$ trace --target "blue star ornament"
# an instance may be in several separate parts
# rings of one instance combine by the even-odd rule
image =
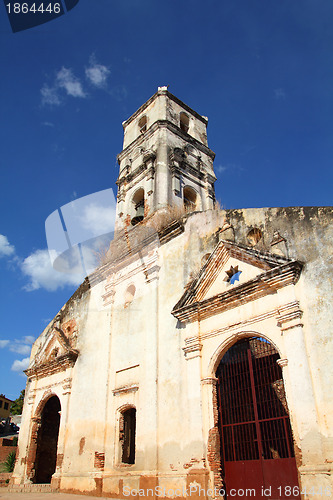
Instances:
[[[234,281],[239,281],[239,278],[242,271],[238,270],[238,266],[233,267],[232,265],[229,270],[225,271],[226,272],[226,276],[224,279],[224,281],[226,281],[228,285],[232,285],[236,282]]]
[[[242,271],[239,271],[237,272],[231,277],[229,282],[231,283],[229,284],[233,284],[236,282],[234,281],[239,281],[239,278]]]

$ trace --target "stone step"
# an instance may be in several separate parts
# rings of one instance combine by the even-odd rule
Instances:
[[[7,489],[8,492],[17,493],[34,493],[38,492],[47,493],[54,493],[57,491],[52,488],[50,484],[23,484],[19,485],[9,485]]]

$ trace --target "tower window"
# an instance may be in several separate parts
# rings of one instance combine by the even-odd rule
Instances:
[[[140,119],[138,124],[139,126],[140,133],[144,133],[147,129],[147,118],[146,116],[142,116]]]
[[[196,209],[196,203],[197,197],[196,193],[193,189],[189,187],[185,187],[183,191],[183,200],[186,211],[192,211]]]
[[[136,423],[136,408],[130,408],[121,413],[120,430],[120,435],[119,437],[122,444],[122,455],[121,462],[127,464],[135,464],[135,445]]]
[[[183,112],[181,112],[180,115],[180,128],[183,132],[188,133],[189,127],[189,118],[187,114]]]
[[[132,210],[133,215],[131,221],[131,223],[133,226],[137,224],[143,220],[144,216],[144,192],[143,188],[139,188],[135,193],[133,197],[132,202],[134,206]]]

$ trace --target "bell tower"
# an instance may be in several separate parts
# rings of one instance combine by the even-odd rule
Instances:
[[[213,168],[214,152],[208,148],[206,127],[209,120],[193,110],[169,92],[166,87],[159,87],[157,92],[128,119],[123,124],[124,134],[123,151],[117,156],[120,170],[117,182],[118,186],[116,228],[120,229],[127,225],[134,225],[158,210],[172,205],[185,206],[187,211],[199,211],[213,208],[215,200],[214,183],[216,179]]]

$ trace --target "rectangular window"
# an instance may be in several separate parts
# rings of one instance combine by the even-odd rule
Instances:
[[[0,400],[0,408],[2,408],[3,402],[4,401]]]
[[[9,404],[10,403],[6,402],[4,404],[4,409],[7,410],[8,410]]]

